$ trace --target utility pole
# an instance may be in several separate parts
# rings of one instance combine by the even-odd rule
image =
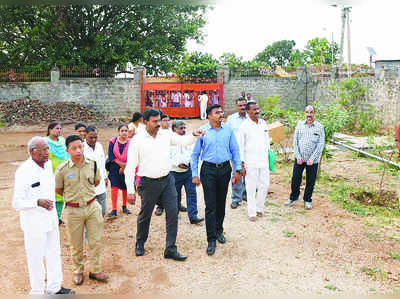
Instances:
[[[345,8],[347,11],[347,29],[348,47],[348,77],[351,77],[351,71],[352,73],[351,64],[351,50],[350,33],[350,18],[349,14],[350,10],[351,7]]]
[[[342,67],[343,61],[344,39],[346,23],[347,23],[348,50],[348,76],[351,76],[351,54],[350,33],[350,25],[349,14],[351,7],[349,6],[347,7],[343,7],[342,10],[342,14],[341,16],[342,20],[341,37],[340,41],[339,62],[338,66],[340,70],[341,65]],[[337,5],[333,5],[331,6],[337,7]]]

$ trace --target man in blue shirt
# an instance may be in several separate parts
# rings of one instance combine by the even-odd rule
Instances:
[[[246,105],[247,101],[245,97],[241,97],[236,100],[236,104],[237,112],[229,116],[226,123],[228,125],[232,128],[234,132],[237,138],[237,133],[239,128],[244,121],[248,118],[246,111]],[[232,184],[232,199],[231,208],[235,209],[241,204],[242,200],[246,201],[247,196],[246,191],[245,182],[242,176],[236,184]],[[234,171],[232,174],[232,181],[234,177]]]
[[[209,123],[202,127],[206,134],[198,139],[193,150],[191,163],[192,167],[192,171],[193,183],[198,186],[202,184],[204,193],[206,222],[207,239],[208,243],[207,254],[212,256],[215,252],[216,244],[216,240],[221,243],[226,243],[223,231],[223,223],[225,215],[226,197],[232,170],[230,160],[233,160],[233,164],[235,171],[233,185],[240,179],[241,163],[239,148],[236,138],[232,129],[223,123],[223,112],[220,105],[212,105],[207,108],[206,112]],[[203,161],[200,173],[200,179],[198,172],[198,164],[200,156]]]

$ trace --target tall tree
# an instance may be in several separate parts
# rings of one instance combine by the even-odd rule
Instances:
[[[178,76],[186,77],[209,78],[216,78],[217,74],[217,68],[219,64],[218,60],[208,53],[194,52],[192,53],[188,53],[183,56],[181,62],[176,65],[175,72]]]
[[[294,51],[294,48],[296,44],[294,40],[282,40],[273,43],[269,45],[261,52],[256,55],[255,61],[259,62],[263,62],[267,64],[270,68],[274,68],[278,65],[284,67],[288,65],[290,61],[291,56]]]
[[[219,60],[221,64],[226,65],[229,69],[231,71],[238,71],[242,70],[244,62],[243,59],[243,57],[239,56],[239,57],[235,55],[237,54],[231,53],[224,53],[220,56]]]
[[[336,63],[336,57],[339,52],[339,48],[337,43],[333,42],[333,43],[329,42],[326,38],[318,38],[318,37],[308,41],[305,47],[304,52],[304,57],[307,62],[315,65],[328,64]]]
[[[207,7],[202,5],[195,6],[161,5],[154,6],[148,5],[132,5],[128,6],[106,5],[60,5],[56,6],[0,6],[0,52],[8,57],[10,63],[17,66],[26,65],[36,65],[49,68],[56,63],[60,65],[96,65],[106,64],[111,65],[124,64],[130,61],[134,65],[144,65],[150,74],[167,73],[174,67],[174,62],[185,50],[185,44],[188,39],[200,41],[204,38],[201,30],[205,23],[204,17]]]

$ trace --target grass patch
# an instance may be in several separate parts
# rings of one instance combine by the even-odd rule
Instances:
[[[369,240],[374,241],[382,241],[384,240],[384,236],[383,236],[378,232],[364,232],[364,234]]]
[[[365,273],[375,281],[378,279],[382,280],[387,279],[388,275],[386,272],[379,268],[362,267],[361,270],[364,274]]]
[[[400,260],[400,253],[396,253],[390,252],[389,255],[392,259],[399,260]]]
[[[284,231],[283,233],[285,237],[289,238],[296,237],[296,234],[294,232],[288,231]]]
[[[388,190],[386,194],[382,192],[383,195],[380,199],[377,191],[366,190],[362,188],[355,187],[341,180],[340,182],[331,184],[331,190],[329,193],[330,198],[335,202],[341,203],[343,208],[355,214],[363,216],[373,216],[396,217],[400,217],[400,211],[393,207],[398,207],[398,201],[397,194],[394,200],[392,196],[396,193]],[[390,207],[384,206],[386,203]]]
[[[393,241],[400,242],[400,237],[390,236],[388,238],[389,241]]]
[[[390,164],[389,163],[386,167],[385,174],[390,176],[397,177],[399,173],[399,168]],[[382,173],[384,170],[385,165],[381,162],[376,162],[380,164],[370,166],[371,171],[376,174],[382,174]],[[397,155],[396,156],[397,158]]]
[[[304,215],[308,215],[309,211],[307,210],[298,210],[300,211],[296,211],[296,213]]]
[[[334,285],[327,285],[323,288],[325,288],[332,291],[336,291],[339,289]]]
[[[270,201],[266,201],[265,204],[266,207],[272,206],[275,207],[280,207],[282,206],[278,204]]]

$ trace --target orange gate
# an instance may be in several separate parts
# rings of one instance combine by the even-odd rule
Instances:
[[[223,107],[223,85],[219,83],[189,83],[167,82],[152,82],[142,84],[141,103],[141,109],[142,113],[146,108],[152,108],[159,109],[170,117],[175,118],[195,118],[200,117],[200,107],[198,99],[202,92],[206,91],[209,99],[208,105],[215,104],[219,104]]]

